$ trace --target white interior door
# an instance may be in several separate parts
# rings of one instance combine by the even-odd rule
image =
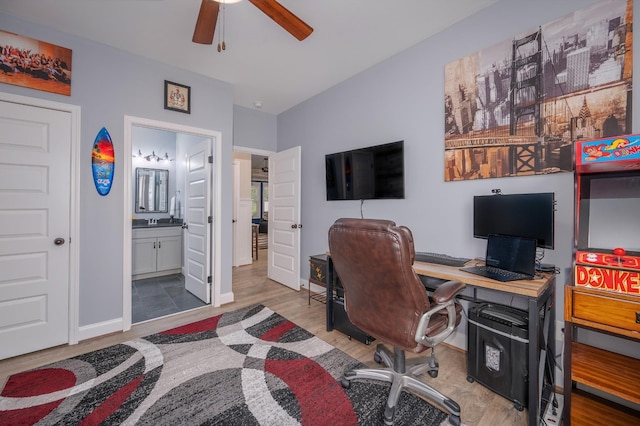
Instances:
[[[234,161],[232,166],[233,170],[233,195],[232,218],[233,248],[233,266],[236,267],[241,265],[240,261],[242,252],[241,251],[241,243],[238,232],[238,220],[237,218],[239,209],[240,195],[240,165],[238,161]]]
[[[268,270],[268,277],[289,287],[296,290],[300,290],[300,234],[302,225],[300,219],[301,147],[298,146],[278,153],[269,157],[269,220],[268,245],[269,249]]]
[[[252,263],[252,236],[251,207],[250,160],[244,160],[236,159],[233,163],[234,181],[233,192],[233,217],[232,221],[233,231],[233,267],[247,265]]]
[[[67,112],[0,101],[0,343],[0,359],[6,358],[66,343],[69,339],[69,260],[71,161],[71,114]]]
[[[211,139],[207,139],[187,147],[185,213],[186,230],[185,265],[185,288],[206,303],[211,303],[211,294],[210,277],[212,277],[211,264],[211,234],[212,224],[208,222],[211,215],[211,170],[212,164],[208,163],[211,155]]]

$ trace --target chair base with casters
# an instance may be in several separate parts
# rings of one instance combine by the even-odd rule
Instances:
[[[414,392],[440,404],[449,411],[448,421],[452,425],[457,426],[461,425],[460,414],[460,408],[457,403],[417,378],[426,371],[432,377],[437,377],[439,365],[432,350],[427,362],[406,366],[405,351],[394,347],[394,354],[382,344],[377,344],[374,360],[378,363],[384,363],[387,368],[372,368],[356,369],[345,372],[341,383],[344,388],[349,389],[351,380],[358,379],[365,379],[378,380],[391,383],[391,388],[384,413],[384,421],[386,425],[392,425],[394,421],[395,409],[403,390],[408,389]]]

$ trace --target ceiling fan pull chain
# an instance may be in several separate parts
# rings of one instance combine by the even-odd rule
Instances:
[[[225,40],[225,36],[226,22],[225,18],[226,14],[226,2],[222,4],[222,50],[226,50]]]
[[[224,3],[222,3],[222,13],[218,14],[217,17],[217,25],[221,30],[219,31],[218,32],[217,37],[218,35],[217,51],[220,52],[222,51],[222,46],[221,42],[222,36],[221,36],[223,25],[224,27],[224,18],[223,20],[224,14]]]
[[[220,52],[221,52],[221,45],[220,41],[221,39],[220,32],[218,32],[218,36],[217,51]],[[221,18],[219,15],[217,18],[218,23],[220,23],[221,19]]]

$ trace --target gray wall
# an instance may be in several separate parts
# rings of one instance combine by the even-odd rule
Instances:
[[[391,219],[412,229],[417,250],[438,252],[467,257],[484,256],[486,241],[472,238],[472,196],[489,195],[492,188],[500,188],[504,193],[555,192],[557,201],[555,250],[546,250],[543,262],[561,266],[561,272],[557,279],[557,319],[562,320],[563,293],[562,288],[568,278],[572,257],[574,179],[572,173],[453,182],[444,182],[444,67],[448,63],[559,18],[588,5],[594,1],[572,0],[559,2],[555,0],[503,0],[491,7],[291,109],[278,116],[278,151],[302,144],[302,247],[301,272],[308,278],[308,256],[327,251],[327,230],[338,217],[360,217],[360,201],[325,201],[324,154],[398,140],[405,140],[405,166],[406,192],[404,200],[386,200],[364,201],[363,217]]]
[[[233,111],[234,115],[233,119],[234,141],[234,146],[239,147],[256,149],[273,152],[277,151],[277,118],[275,115],[235,105],[234,104]]]
[[[46,41],[72,49],[73,57],[72,96],[64,96],[0,83],[0,91],[81,106],[80,191],[80,274],[79,278],[80,308],[79,324],[83,326],[122,318],[123,228],[130,223],[123,223],[124,196],[123,183],[123,168],[119,160],[132,153],[123,151],[124,115],[133,116],[220,131],[222,135],[222,176],[224,180],[222,194],[222,222],[231,224],[233,113],[232,85],[120,51],[107,46],[54,31],[40,25],[35,25],[5,14],[0,14],[0,26],[3,30]],[[93,184],[90,164],[92,144],[97,133],[105,125],[114,141],[116,158],[114,183],[109,195],[102,197],[98,195]],[[191,115],[163,109],[164,79],[191,86]],[[231,250],[222,252],[222,293],[231,291]],[[231,227],[223,227],[223,246],[231,243]]]

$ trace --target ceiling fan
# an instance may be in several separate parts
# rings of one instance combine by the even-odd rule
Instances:
[[[313,28],[307,24],[275,0],[247,0],[250,2],[296,38],[301,41],[307,37],[313,32]],[[213,41],[220,4],[220,2],[225,3],[225,0],[202,0],[192,39],[193,42],[201,44],[213,44]]]

